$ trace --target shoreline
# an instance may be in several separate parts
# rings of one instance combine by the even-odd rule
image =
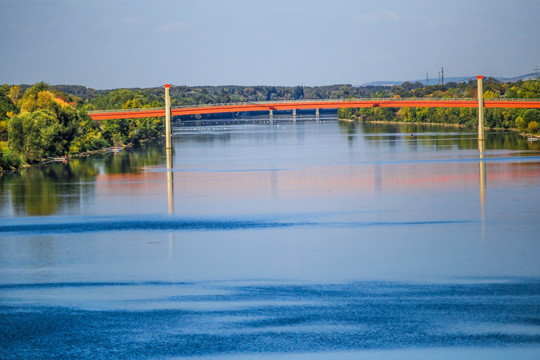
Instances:
[[[476,129],[476,126],[470,126],[458,124],[446,123],[415,122],[412,123],[400,121],[373,120],[344,119],[338,118],[338,121],[351,122],[365,122],[381,124],[398,125],[422,125],[435,126],[452,127],[464,129],[467,128]],[[515,132],[519,135],[526,138],[540,138],[540,135],[536,134],[530,134],[521,132],[517,129],[513,128],[489,128],[489,130]]]
[[[54,158],[61,158],[65,156],[68,161],[71,158],[81,158],[88,157],[99,154],[103,154],[111,151],[111,147],[117,147],[122,150],[133,147],[135,143],[130,143],[120,146],[114,146],[102,149],[85,151],[79,153],[60,156]],[[0,176],[8,174],[12,174],[17,172],[22,169],[31,167],[47,165],[53,162],[58,162],[49,158],[44,158],[38,162],[31,164],[25,164],[16,169],[8,170],[0,170]],[[139,140],[140,144],[156,140],[165,136],[163,133],[162,135],[152,138]]]
[[[381,124],[400,125],[419,125],[440,126],[449,127],[466,128],[470,126],[468,126],[459,124],[445,123],[440,123],[418,122],[407,122],[399,121],[377,120],[364,120],[346,119],[342,119],[338,118],[338,121],[355,122],[365,122]]]

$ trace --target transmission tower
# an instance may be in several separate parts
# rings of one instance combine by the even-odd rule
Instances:
[[[441,80],[443,87],[444,85],[444,69],[445,68],[441,67]]]

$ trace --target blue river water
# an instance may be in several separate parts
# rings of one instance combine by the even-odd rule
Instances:
[[[175,127],[169,165],[162,140],[123,150],[25,170],[0,177],[0,359],[356,359],[540,359],[540,146],[512,133],[488,132],[485,146],[479,146],[474,130],[450,128],[337,122],[331,116],[318,122],[312,119],[266,121],[195,123]]]

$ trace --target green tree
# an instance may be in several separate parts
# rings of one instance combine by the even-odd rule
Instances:
[[[527,127],[527,132],[533,134],[537,133],[540,126],[538,122],[536,121],[530,121]]]
[[[8,120],[13,114],[17,113],[18,109],[17,108],[9,96],[9,92],[10,88],[7,84],[0,86],[0,140],[6,140],[8,135],[7,130],[7,124]]]
[[[0,171],[5,171],[19,168],[21,164],[21,162],[20,158],[16,155],[12,153],[5,153],[0,150]]]
[[[343,119],[352,119],[354,110],[350,108],[339,108],[337,112],[338,114],[338,118]]]
[[[516,126],[519,131],[524,131],[527,125],[524,120],[521,116],[518,116],[515,121]]]
[[[104,133],[103,136],[111,143],[115,145],[121,145],[127,143],[129,138],[130,130],[130,120],[126,119],[116,119],[112,120],[106,120],[102,128]]]
[[[8,126],[9,137],[8,142],[11,149],[20,156],[23,161],[29,162],[37,160],[47,156],[58,155],[62,149],[59,143],[59,135],[61,131],[61,126],[54,114],[50,111],[46,110],[41,110],[31,113],[26,112],[15,116],[9,121]]]
[[[530,122],[535,121],[540,123],[540,111],[536,109],[529,109],[525,111],[522,116],[524,121],[525,121],[525,126],[527,126]]]

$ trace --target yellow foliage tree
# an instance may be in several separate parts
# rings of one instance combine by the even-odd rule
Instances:
[[[21,91],[20,86],[15,85],[11,87],[8,96],[12,101],[15,105],[20,99],[21,95]]]
[[[491,98],[496,98],[497,96],[497,94],[490,90],[488,90],[484,92],[483,97],[488,99]]]

